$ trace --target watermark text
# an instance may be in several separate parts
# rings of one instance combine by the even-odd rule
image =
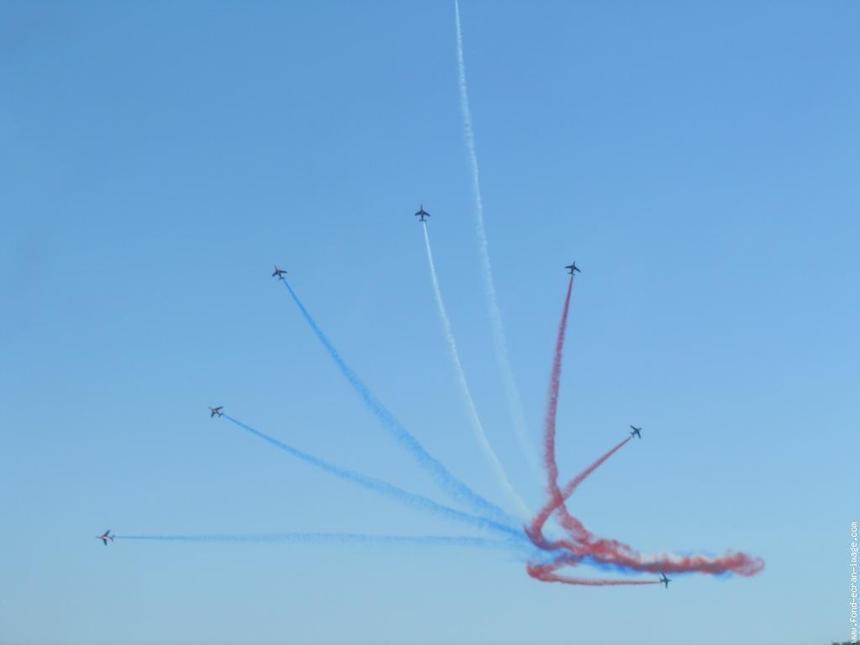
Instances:
[[[851,645],[857,645],[858,641],[857,603],[858,597],[858,521],[853,521],[850,526],[849,569],[849,636]]]

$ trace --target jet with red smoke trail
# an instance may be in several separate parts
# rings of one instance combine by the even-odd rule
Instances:
[[[630,435],[631,437],[635,436],[641,439],[641,432],[642,428],[631,425],[629,426],[631,429]]]
[[[639,432],[634,432],[588,467],[562,488],[558,481],[558,465],[556,459],[556,423],[563,350],[573,284],[573,265],[570,265],[570,275],[553,356],[548,402],[544,425],[544,456],[549,499],[525,531],[532,543],[542,551],[553,554],[553,561],[548,563],[530,563],[527,572],[533,577],[544,582],[554,582],[571,585],[602,585],[606,582],[571,577],[555,573],[560,569],[584,564],[632,572],[652,572],[661,574],[661,578],[651,584],[664,584],[667,589],[669,580],[664,572],[704,573],[713,575],[732,573],[744,576],[754,576],[764,568],[764,560],[733,551],[716,558],[697,555],[680,557],[671,555],[658,558],[644,556],[633,548],[617,540],[605,539],[593,534],[567,508],[566,502],[579,485],[602,464],[631,440]],[[556,515],[560,526],[567,534],[566,538],[555,540],[547,539],[542,532],[545,524],[552,515]],[[633,430],[642,430],[632,425]]]
[[[564,267],[564,268],[568,270],[569,275],[574,275],[574,273],[581,273],[581,271],[574,261],[571,265],[568,265]]]

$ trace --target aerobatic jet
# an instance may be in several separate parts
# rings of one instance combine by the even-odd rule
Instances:
[[[659,580],[660,583],[664,584],[665,588],[668,589],[669,581],[670,583],[671,579],[667,578],[665,574],[666,573],[661,572],[661,576]]]
[[[114,536],[110,534],[110,530],[106,530],[102,535],[96,537],[96,539],[100,539],[103,543],[106,547],[110,539],[111,543],[114,539]]]
[[[415,214],[415,216],[419,217],[419,221],[422,222],[426,221],[426,218],[430,216],[430,213],[426,212],[423,208],[423,203]]]
[[[574,260],[574,262],[570,265],[565,266],[565,267],[568,271],[570,275],[572,275],[576,272],[581,272],[580,268],[579,270]]]
[[[635,436],[641,439],[641,432],[642,428],[631,425],[630,426],[631,430],[630,435],[631,437]]]
[[[287,271],[279,268],[277,265],[274,265],[274,270],[272,274],[272,277],[276,277],[280,280],[284,280],[284,275],[286,275]]]
[[[210,411],[210,418],[219,417],[223,416],[223,406],[218,406],[216,407],[209,407]]]

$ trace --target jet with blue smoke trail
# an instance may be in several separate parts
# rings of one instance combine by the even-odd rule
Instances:
[[[426,547],[453,547],[530,552],[529,546],[522,541],[509,539],[491,539],[466,536],[424,535],[399,535],[352,533],[288,532],[282,533],[237,534],[223,533],[199,534],[141,534],[115,535],[116,540],[123,541],[158,542],[215,543],[277,544],[303,545],[355,545],[377,547],[415,546]]]
[[[515,523],[501,523],[482,516],[470,514],[438,503],[426,497],[411,492],[389,483],[331,463],[293,447],[224,413],[223,418],[246,432],[255,436],[300,460],[339,478],[362,487],[387,496],[411,507],[421,510],[480,529],[523,540],[524,536]]]
[[[107,546],[109,541],[113,542],[116,536],[111,535],[111,531],[107,530],[101,535],[95,537],[102,541],[105,546]]]

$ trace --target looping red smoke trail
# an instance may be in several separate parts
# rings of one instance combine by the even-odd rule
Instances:
[[[600,538],[588,531],[581,521],[571,514],[566,505],[567,500],[585,479],[630,441],[632,437],[625,438],[566,484],[563,489],[558,486],[558,469],[556,457],[556,422],[562,359],[573,284],[571,275],[566,294],[557,336],[551,374],[547,409],[544,425],[544,458],[547,477],[548,500],[524,530],[534,545],[543,550],[558,553],[553,561],[547,564],[530,563],[527,567],[528,574],[537,580],[572,585],[597,586],[620,586],[660,584],[656,581],[604,579],[585,579],[561,575],[555,572],[564,567],[576,567],[585,558],[602,564],[611,565],[631,571],[658,573],[682,573],[693,572],[710,574],[733,573],[744,576],[754,576],[764,568],[764,560],[741,553],[729,553],[721,557],[660,555],[656,556],[644,556],[633,548],[619,541]],[[545,524],[554,513],[569,539],[549,540],[544,536]]]
[[[654,580],[649,581],[629,580],[576,578],[555,573],[557,569],[571,563],[563,562],[559,562],[547,565],[541,565],[529,564],[527,567],[528,574],[532,577],[543,582],[553,582],[571,585],[588,586],[636,586],[660,584]]]

